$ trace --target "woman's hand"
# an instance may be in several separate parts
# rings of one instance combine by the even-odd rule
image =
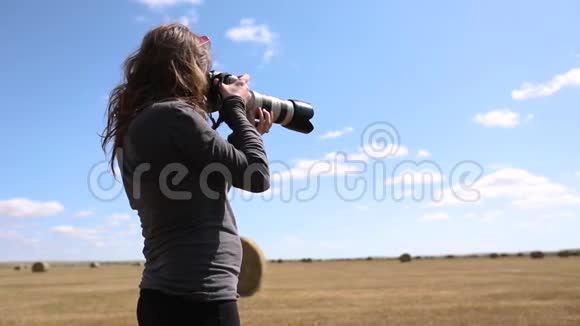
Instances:
[[[256,108],[248,112],[248,120],[255,125],[258,132],[262,135],[269,132],[269,131],[272,126],[272,116],[269,111],[261,108]],[[256,123],[256,119],[258,120]]]
[[[237,96],[241,97],[245,105],[251,97],[248,86],[248,81],[249,83],[250,75],[245,74],[240,76],[237,81],[232,84],[220,84],[220,92],[224,100],[229,97],[233,96]]]
[[[250,75],[245,74],[240,76],[236,82],[232,84],[222,84],[220,87],[220,92],[223,99],[233,96],[237,96],[241,97],[245,106],[251,97],[248,86]],[[269,131],[272,126],[272,116],[267,110],[260,108],[248,110],[247,117],[250,122],[255,126],[258,132],[262,135],[269,132]]]

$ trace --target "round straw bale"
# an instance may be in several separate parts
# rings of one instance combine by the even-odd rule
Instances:
[[[569,257],[570,255],[571,257],[571,252],[567,250],[562,250],[557,253],[558,257],[565,258]]]
[[[250,240],[244,237],[241,237],[241,241],[243,253],[240,273],[238,283],[238,294],[243,297],[253,296],[260,288],[262,281],[262,277],[265,270],[265,259],[263,254],[257,244]]]
[[[411,262],[411,255],[407,253],[403,253],[399,258],[400,262],[404,263],[409,262]]]
[[[35,262],[32,266],[32,272],[46,272],[49,270],[50,266],[48,263],[44,262]]]
[[[540,251],[533,251],[530,253],[530,257],[534,259],[540,259],[544,258],[544,253]]]
[[[98,268],[102,265],[98,262],[91,262],[89,266],[91,268]]]
[[[25,268],[21,265],[15,265],[13,269],[17,271],[19,271]]]

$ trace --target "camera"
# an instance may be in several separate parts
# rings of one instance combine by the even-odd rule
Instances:
[[[271,96],[262,94],[255,91],[250,90],[251,99],[246,104],[246,109],[250,110],[261,107],[271,113],[273,122],[281,125],[287,129],[307,134],[313,131],[314,127],[310,121],[314,114],[312,105],[303,101],[290,99],[286,100]],[[212,71],[208,75],[211,87],[210,96],[210,101],[212,104],[212,112],[221,111],[221,96],[217,86],[212,82],[217,79],[222,83],[227,84],[233,84],[238,78],[237,76],[227,73]]]

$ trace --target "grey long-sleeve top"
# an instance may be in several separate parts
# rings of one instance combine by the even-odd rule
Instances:
[[[207,121],[188,104],[178,101],[169,101],[156,103],[146,108],[135,117],[126,132],[119,158],[124,187],[131,206],[140,216],[146,261],[140,288],[154,289],[175,295],[185,295],[196,301],[231,300],[237,298],[237,283],[241,263],[242,251],[235,218],[226,196],[230,185],[252,192],[261,192],[269,189],[269,170],[264,146],[260,135],[246,118],[244,105],[239,97],[230,97],[224,103],[225,121],[233,132],[227,141],[208,125]]]

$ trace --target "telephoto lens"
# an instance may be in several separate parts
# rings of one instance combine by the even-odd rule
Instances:
[[[269,111],[272,115],[273,122],[281,125],[287,129],[307,134],[313,131],[314,127],[310,120],[314,115],[314,111],[312,105],[303,101],[290,99],[286,100],[271,96],[262,94],[255,91],[250,90],[251,98],[246,105],[247,110],[255,109],[260,107]],[[238,78],[237,76],[230,74],[213,71],[209,75],[211,81],[210,85],[213,85],[213,80],[217,79],[226,84],[234,83]],[[214,109],[214,111],[220,110],[219,104]]]

